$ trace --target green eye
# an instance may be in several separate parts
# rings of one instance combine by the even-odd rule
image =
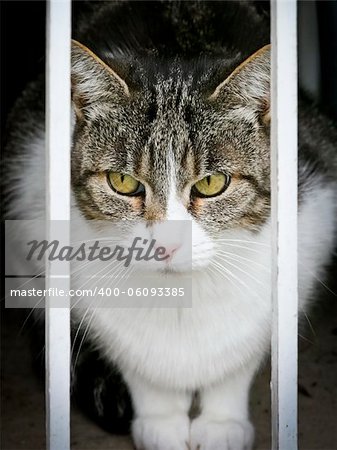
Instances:
[[[145,190],[144,185],[130,175],[117,172],[111,172],[113,171],[107,173],[108,182],[110,186],[113,190],[119,194],[124,195],[138,195],[143,194]]]
[[[224,174],[220,173],[215,174],[206,176],[195,184],[192,188],[193,194],[198,197],[213,197],[219,195],[224,192],[227,188],[230,182],[230,178]]]

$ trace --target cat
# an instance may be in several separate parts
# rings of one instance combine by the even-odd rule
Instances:
[[[271,330],[270,239],[270,66],[269,19],[250,2],[168,2],[117,2],[93,2],[75,25],[72,47],[72,106],[73,110],[72,167],[72,217],[86,230],[94,219],[109,221],[112,236],[119,236],[121,220],[128,223],[128,239],[138,235],[156,237],[165,247],[169,257],[154,274],[162,282],[167,275],[174,283],[182,272],[189,272],[193,289],[192,307],[143,307],[72,310],[76,359],[72,367],[73,396],[101,425],[115,432],[127,432],[130,426],[136,448],[147,450],[247,450],[253,447],[254,429],[249,417],[248,399],[252,380],[269,351]],[[299,288],[301,312],[309,307],[317,275],[323,272],[332,252],[337,225],[337,131],[332,122],[318,111],[302,93],[299,102]],[[29,85],[10,117],[6,158],[8,219],[38,219],[44,214],[44,147],[43,78]],[[192,267],[187,269],[181,256],[186,248],[192,252]],[[182,228],[166,228],[174,223],[187,224],[190,239]],[[191,416],[191,406],[197,398],[199,412]],[[84,283],[80,273],[73,281],[78,288]]]

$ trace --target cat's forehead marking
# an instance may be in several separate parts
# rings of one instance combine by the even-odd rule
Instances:
[[[172,140],[171,138],[167,156],[167,164],[168,172],[167,176],[168,186],[168,190],[166,208],[166,220],[176,220],[182,218],[186,215],[185,209],[181,203],[178,198],[177,191],[177,166],[174,157],[172,144]]]
[[[178,163],[182,158],[189,138],[188,126],[185,119],[185,109],[188,98],[188,85],[179,75],[165,79],[160,77],[155,87],[156,116],[152,123],[149,133],[148,141],[146,150],[143,156],[144,159],[151,160],[154,170],[151,175],[160,181],[165,178],[165,186],[175,185],[179,176]],[[150,158],[147,153],[151,153]]]
[[[171,130],[176,126],[178,122],[184,121],[186,115],[185,112],[186,108],[191,100],[191,93],[192,77],[184,78],[179,67],[173,67],[169,76],[165,78],[159,74],[154,88],[157,113],[157,118],[162,121],[166,121],[168,126]]]
[[[151,217],[155,219],[165,217],[166,219],[173,220],[178,218],[186,220],[188,216],[184,207],[179,198],[179,187],[184,170],[182,163],[183,158],[189,138],[188,127],[185,118],[184,109],[187,103],[188,97],[188,85],[178,76],[165,79],[159,79],[155,89],[156,115],[151,128],[146,149],[142,156],[143,161],[151,161],[151,170],[147,172],[150,179],[150,183],[154,190],[153,201],[157,203],[155,208],[149,204],[148,207],[152,210]],[[160,199],[159,204],[156,199]],[[144,162],[141,166],[145,167]]]

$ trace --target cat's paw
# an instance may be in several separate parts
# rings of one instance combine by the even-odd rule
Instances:
[[[231,419],[220,421],[212,421],[205,417],[201,416],[193,421],[191,425],[191,450],[252,450],[254,439],[254,429],[249,421],[237,420]]]
[[[176,415],[178,416],[166,417],[140,417],[135,419],[132,425],[132,433],[135,446],[137,450],[187,450],[188,448],[190,422],[188,416]]]

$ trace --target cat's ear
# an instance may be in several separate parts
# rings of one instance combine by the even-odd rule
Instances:
[[[123,97],[127,97],[130,95],[128,86],[124,80],[111,68],[90,50],[79,42],[72,40],[71,57],[71,73],[72,99],[76,114],[81,117],[83,114],[83,109],[98,101],[108,101],[119,100]]]
[[[220,100],[225,97],[233,99],[234,103],[250,104],[254,105],[260,114],[262,119],[265,124],[269,124],[270,120],[270,63],[271,45],[266,45],[248,58],[243,62],[221,83],[217,87],[208,99],[213,100]]]

